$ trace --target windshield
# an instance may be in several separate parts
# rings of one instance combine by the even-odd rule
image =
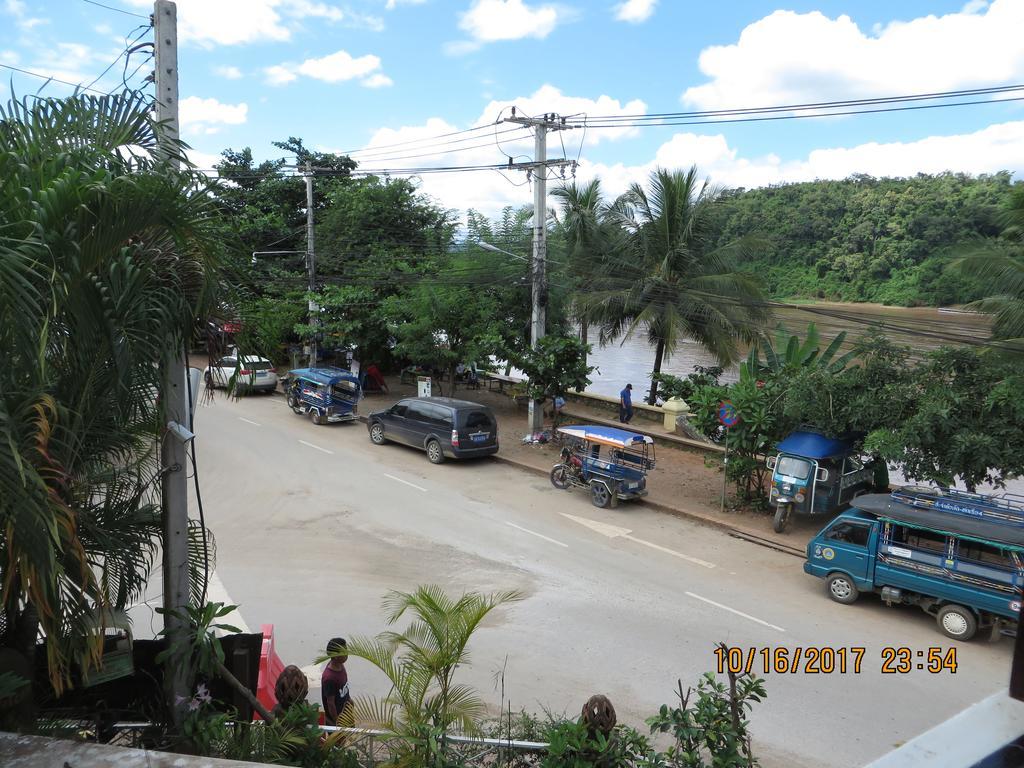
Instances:
[[[776,467],[776,473],[802,479],[808,478],[811,467],[811,463],[807,460],[791,456],[784,455],[779,457]]]

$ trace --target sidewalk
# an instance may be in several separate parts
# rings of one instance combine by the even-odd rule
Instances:
[[[638,504],[724,530],[741,538],[803,558],[808,541],[824,525],[820,519],[792,518],[785,534],[777,534],[772,530],[771,517],[765,512],[750,512],[731,508],[732,500],[727,498],[726,512],[721,512],[722,479],[719,453],[686,446],[684,440],[667,434],[655,423],[642,422],[631,426],[656,438],[657,466],[648,476],[649,495]],[[495,391],[466,389],[458,387],[454,397],[481,403],[490,407],[497,418],[500,447],[496,460],[545,476],[558,461],[558,450],[555,446],[523,444],[522,440],[527,434],[527,408],[512,401],[508,396]],[[387,408],[400,399],[416,395],[415,385],[401,385],[396,377],[388,377],[389,395],[369,394],[360,402],[360,416]],[[574,402],[566,410],[562,423],[610,423],[607,413]],[[580,505],[590,502],[582,491],[576,491]],[[628,515],[630,504],[625,502],[617,508],[620,513]]]

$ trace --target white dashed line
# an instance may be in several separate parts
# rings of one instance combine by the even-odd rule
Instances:
[[[690,597],[709,604],[747,619],[780,632],[785,632],[785,629],[752,616],[717,602],[688,591],[684,593]]]
[[[554,539],[528,529],[511,522],[506,521],[506,524],[521,531],[552,543],[562,547],[568,548],[568,544],[563,543]]]
[[[385,473],[382,474],[388,478],[411,487],[416,489],[422,492],[427,492],[428,489],[415,484],[398,477]]]
[[[333,455],[333,451],[323,448],[303,440],[298,440],[298,442],[308,447],[315,449],[324,453]]]
[[[260,423],[253,421],[243,417],[238,417],[239,419],[240,420],[249,424],[256,426],[262,426]]]

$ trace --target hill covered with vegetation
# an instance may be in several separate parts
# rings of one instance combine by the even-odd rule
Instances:
[[[958,246],[995,239],[1001,231],[996,217],[1014,185],[1008,172],[974,177],[962,174],[921,175],[911,178],[877,178],[861,175],[838,181],[824,180],[748,190],[729,190],[723,203],[720,242],[724,243],[749,234],[759,234],[767,240],[761,253],[742,267],[760,276],[772,297],[885,303],[899,305],[949,305],[980,299],[982,287],[944,270]]]

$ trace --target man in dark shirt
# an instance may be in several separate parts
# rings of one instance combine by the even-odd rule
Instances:
[[[324,668],[321,679],[322,701],[328,724],[350,726],[354,724],[347,672],[344,665],[348,657],[344,652],[347,644],[344,638],[333,638],[328,642],[326,650],[332,657]]]
[[[628,383],[620,393],[620,400],[619,419],[621,423],[629,423],[633,416],[633,409],[631,401],[631,396],[632,384]]]

